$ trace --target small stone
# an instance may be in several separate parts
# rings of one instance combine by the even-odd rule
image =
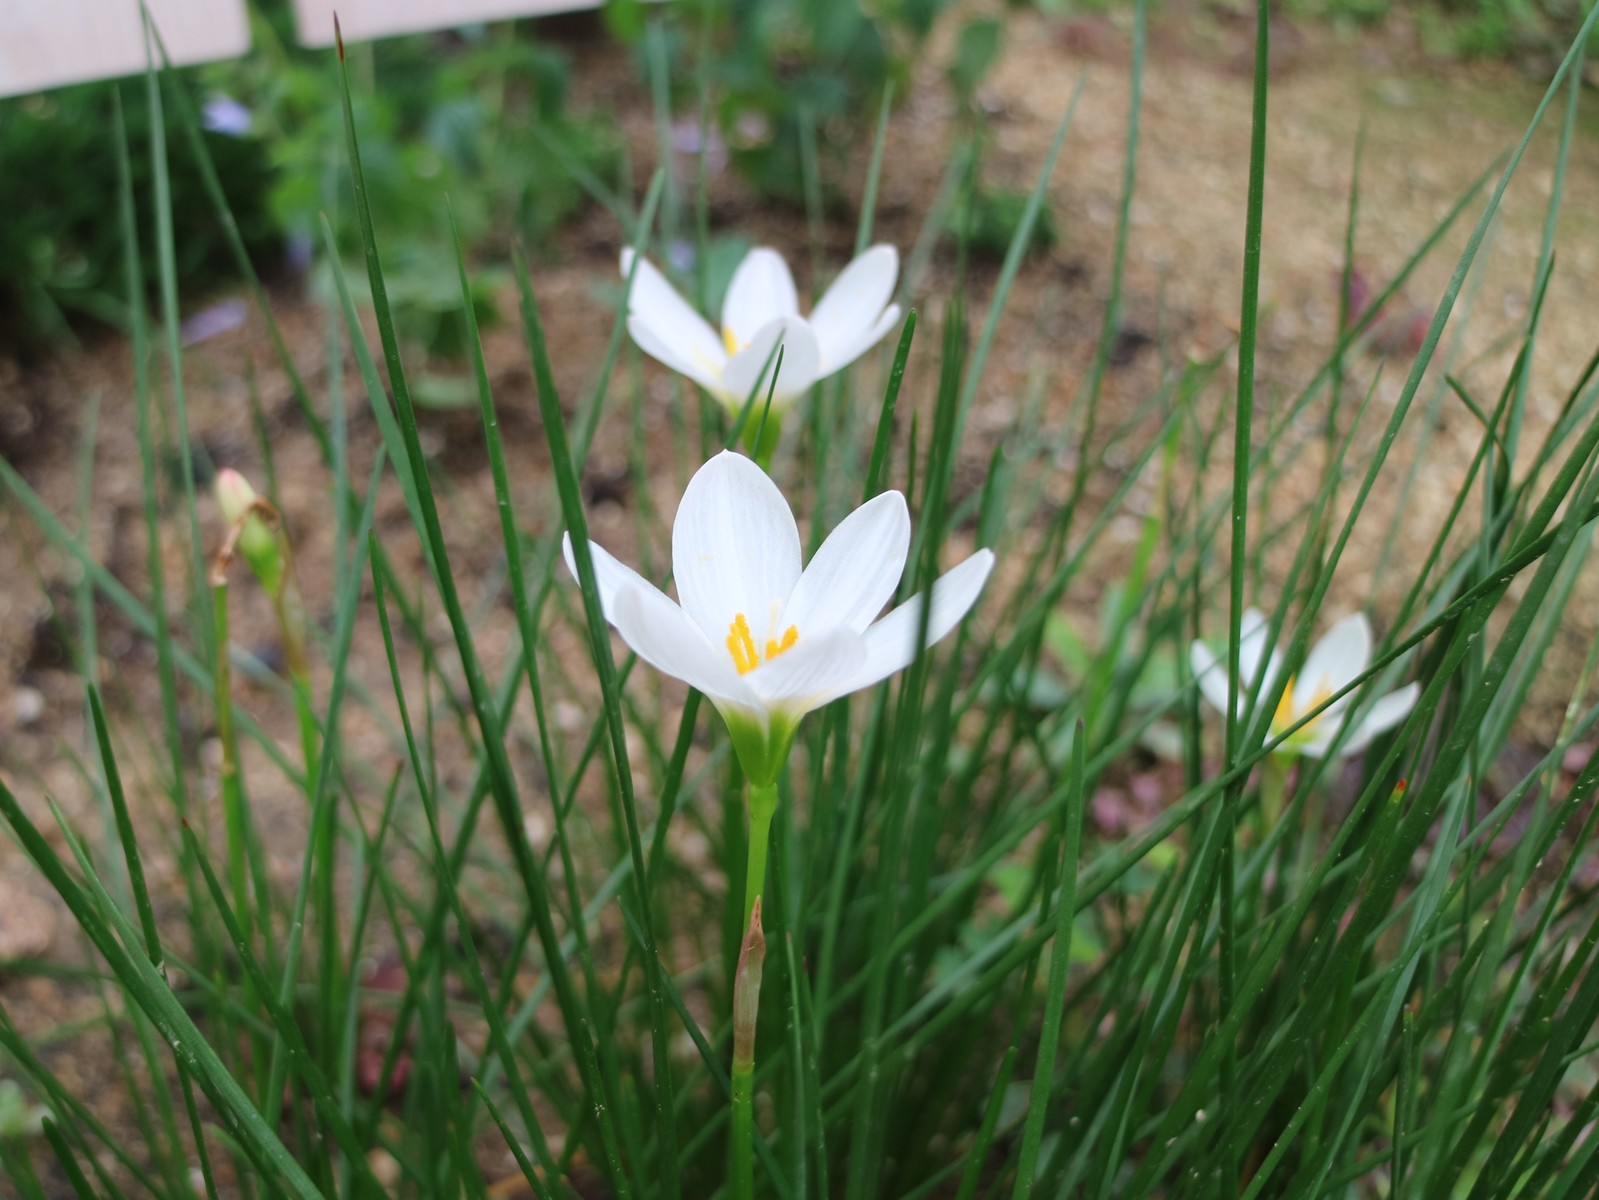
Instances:
[[[27,686],[19,686],[13,692],[12,701],[13,720],[16,728],[26,728],[35,724],[43,717],[45,710],[45,700],[43,694],[37,689]]]
[[[542,852],[549,846],[552,830],[550,818],[543,812],[535,810],[525,813],[523,823],[524,831],[530,845],[534,850]]]
[[[711,844],[703,834],[695,830],[677,826],[670,831],[669,837],[675,856],[682,865],[694,871],[705,870],[715,864]]]
[[[54,934],[55,914],[49,904],[11,881],[0,879],[0,962],[13,959],[39,957],[48,949]]]
[[[401,1167],[397,1160],[387,1151],[381,1148],[376,1148],[367,1155],[367,1164],[379,1184],[388,1189],[393,1189],[401,1181]]]

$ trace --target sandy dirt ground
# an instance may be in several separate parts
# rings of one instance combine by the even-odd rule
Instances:
[[[1257,425],[1270,423],[1318,371],[1337,335],[1339,280],[1357,134],[1364,129],[1357,264],[1374,287],[1387,282],[1469,186],[1518,139],[1543,87],[1514,68],[1429,60],[1402,28],[1376,35],[1287,26],[1274,31]],[[1076,87],[1084,89],[1049,191],[1063,238],[1023,268],[961,453],[978,470],[1003,437],[1038,371],[1046,372],[1049,420],[1066,422],[1093,357],[1107,294],[1131,90],[1129,21],[1121,16],[1059,22],[1018,16],[982,97],[989,114],[988,182],[1029,187]],[[1106,412],[1128,413],[1158,380],[1157,353],[1137,350],[1146,334],[1176,357],[1224,353],[1236,337],[1249,139],[1251,25],[1178,12],[1151,29],[1123,321],[1131,353],[1108,377]],[[0,771],[34,816],[48,825],[47,795],[87,828],[98,828],[101,804],[84,779],[88,744],[71,640],[77,570],[9,499],[0,519]],[[81,352],[28,370],[0,362],[1,427],[11,460],[53,514],[76,528],[81,434],[90,406],[99,407],[87,535],[96,560],[137,597],[149,595],[128,345],[104,337]],[[269,420],[285,518],[296,542],[303,588],[316,615],[332,612],[333,550],[324,470],[256,318],[187,352],[184,379],[190,434],[211,460],[260,477],[263,466],[249,422],[249,387],[257,387]],[[1442,353],[1477,396],[1497,396],[1514,353],[1507,340],[1525,320],[1555,161],[1555,124],[1537,134],[1484,254],[1463,333],[1446,330]],[[1527,440],[1539,438],[1593,351],[1599,296],[1599,133],[1591,94],[1566,180],[1561,239],[1529,395]],[[488,659],[512,645],[495,502],[473,411],[427,422],[455,566]],[[598,210],[572,225],[535,269],[563,401],[570,412],[588,393],[613,319],[620,229]],[[159,800],[159,708],[152,645],[114,603],[98,602],[99,674],[128,757],[123,769],[143,811],[157,889],[174,880],[172,817]],[[891,121],[876,236],[910,250],[943,172],[957,115],[931,64]],[[1422,264],[1382,322],[1378,349],[1352,358],[1349,387],[1358,395],[1382,374],[1352,454],[1363,464],[1401,390],[1418,330],[1432,313],[1481,205],[1475,205]],[[551,528],[547,461],[522,340],[513,320],[488,333],[487,350],[520,513],[534,537]],[[588,472],[596,535],[629,556],[642,502],[664,530],[682,481],[666,471],[648,498],[629,494],[629,416],[618,410],[603,423]],[[98,1008],[98,998],[65,982],[0,974],[0,1000],[23,1030],[59,1048],[62,1077],[88,1094],[109,1078],[109,1065],[50,1037]],[[79,938],[12,845],[0,839],[0,953],[77,959]],[[1481,432],[1463,406],[1447,400],[1399,519],[1404,548],[1432,538]],[[586,41],[576,45],[578,104],[614,109],[640,179],[656,164],[649,100],[620,53]],[[1409,580],[1398,566],[1377,577],[1378,551],[1418,445],[1401,437],[1335,587],[1348,603],[1374,592],[1379,620]],[[712,227],[783,247],[809,286],[804,215],[758,207],[742,183],[725,173],[712,180]],[[325,313],[293,287],[274,291],[273,304],[318,405],[328,404]],[[1592,603],[1574,613],[1539,710],[1557,715],[1596,627]],[[183,712],[199,805],[215,793],[214,731],[200,693],[186,688]],[[381,498],[376,525],[403,578],[422,578],[420,551],[396,489]],[[290,789],[263,783],[254,797],[259,816],[284,848],[303,844],[304,806]],[[364,480],[378,439],[348,354],[342,365],[354,478]],[[377,780],[398,761],[385,723],[360,711],[347,722],[351,759],[366,756]],[[288,755],[295,745],[292,715],[269,688],[243,683],[240,699]],[[266,602],[239,588],[234,636],[269,660],[275,652]],[[379,694],[388,686],[375,621],[357,631],[354,673]],[[954,276],[949,254],[935,255],[909,298],[935,315]],[[1321,478],[1315,452],[1279,479],[1272,502],[1305,498]],[[911,368],[908,403],[932,399],[937,339],[925,337]],[[162,516],[168,578],[183,577],[185,523],[176,502]],[[836,271],[854,240],[851,212],[824,226],[820,260]],[[444,786],[465,789],[471,764],[462,739],[445,730]],[[556,691],[574,726],[582,720],[583,690],[563,680]],[[651,397],[671,393],[664,368],[642,365]],[[1314,440],[1322,409],[1311,407],[1290,436]],[[865,395],[887,367],[882,354],[861,368]],[[973,306],[986,303],[995,269],[974,276]],[[446,652],[449,631],[429,600],[435,648]],[[663,405],[643,415],[651,437],[668,431]],[[545,787],[519,741],[530,797]],[[214,507],[202,498],[206,539],[221,537]],[[298,851],[273,860],[290,886]],[[108,1120],[126,1102],[103,1091]],[[181,618],[181,587],[168,606]]]

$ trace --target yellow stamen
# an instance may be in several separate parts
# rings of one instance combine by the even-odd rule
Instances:
[[[1290,676],[1273,718],[1272,726],[1276,730],[1283,730],[1293,725],[1305,714],[1313,711],[1330,699],[1334,691],[1327,676],[1323,675],[1318,680],[1311,696],[1302,708],[1296,708],[1293,699],[1295,688],[1295,677]],[[1309,735],[1320,719],[1320,715],[1296,731],[1295,738]]]
[[[752,634],[745,615],[739,612],[731,625],[726,643],[738,671],[742,675],[754,669],[760,661]]]
[[[731,326],[724,326],[722,332],[724,346],[729,357],[736,355],[741,349],[746,348],[740,342]]]
[[[739,612],[731,624],[726,643],[739,674],[743,675],[791,649],[798,639],[797,627],[790,625],[779,639],[766,639],[764,658],[759,652],[746,616]]]
[[[1288,679],[1273,716],[1272,723],[1273,728],[1277,730],[1285,729],[1293,723],[1295,719],[1293,696],[1295,685],[1295,677],[1291,675]]]
[[[783,634],[780,642],[769,638],[766,643],[765,658],[768,662],[791,648],[796,643],[798,636],[797,628],[791,624]]]

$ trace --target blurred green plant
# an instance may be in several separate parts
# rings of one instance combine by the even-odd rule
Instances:
[[[905,95],[912,65],[925,54],[936,23],[953,6],[950,0],[900,0],[865,6],[854,0],[700,0],[679,7],[667,36],[675,59],[673,78],[701,79],[700,52],[708,45],[702,76],[712,114],[735,167],[766,195],[798,202],[804,199],[809,157],[816,154],[824,187],[869,134],[884,92]],[[964,19],[946,75],[959,104],[968,107],[1003,47],[1004,17],[979,13]],[[646,24],[636,0],[613,0],[608,9],[612,29],[625,38],[642,39]]]
[[[526,22],[351,48],[362,73],[378,84],[356,109],[357,125],[370,152],[367,175],[374,206],[393,230],[391,283],[398,322],[408,341],[438,355],[458,355],[464,347],[461,302],[441,214],[446,194],[473,257],[501,259],[515,238],[537,246],[586,203],[573,172],[612,173],[619,146],[604,118],[577,118],[566,107],[572,67],[565,53],[533,39]],[[112,84],[95,84],[0,104],[0,204],[9,215],[0,232],[0,338],[25,349],[68,331],[77,317],[124,325],[120,231],[103,219],[104,197],[116,188],[116,154],[111,131]],[[205,145],[251,260],[263,272],[309,266],[320,212],[328,211],[342,255],[359,253],[359,231],[337,199],[347,182],[339,151],[343,137],[336,86],[325,53],[290,46],[274,10],[254,21],[256,51],[246,59],[167,74],[167,85],[202,115]],[[234,279],[237,267],[186,138],[169,133],[173,220],[185,233],[175,266],[180,285],[191,292]],[[135,155],[133,184],[141,225],[148,219],[150,166]],[[480,323],[494,320],[492,274],[473,292]],[[146,110],[129,107],[130,138],[148,138]],[[144,245],[146,277],[154,277],[154,238]]]
[[[880,404],[862,387],[778,466],[814,517],[902,483],[916,517],[909,592],[974,543],[996,548],[1009,588],[888,685],[829,706],[799,729],[772,829],[759,1061],[750,1080],[750,1191],[787,1197],[1445,1197],[1576,1200],[1599,1185],[1593,1029],[1599,1018],[1599,910],[1592,881],[1599,646],[1561,664],[1567,617],[1586,595],[1599,507],[1599,384],[1590,365],[1544,423],[1529,400],[1581,92],[1567,59],[1512,152],[1461,198],[1309,375],[1257,405],[1256,361],[1269,55],[1260,36],[1239,345],[1195,362],[1176,351],[1134,399],[1100,388],[1123,330],[1118,265],[1094,356],[1067,410],[1044,402],[1079,366],[1055,341],[1038,347],[1037,381],[995,445],[975,445],[1006,346],[996,337],[1075,108],[1068,106],[982,317],[963,278],[946,305],[934,389],[900,389],[917,326],[908,318]],[[524,257],[514,267],[550,469],[527,472],[499,418],[464,256],[453,252],[494,500],[473,496],[423,446],[409,357],[387,298],[391,246],[362,186],[353,195],[385,380],[336,253],[329,263],[344,322],[327,351],[356,355],[371,419],[289,483],[326,524],[306,546],[337,564],[317,585],[307,753],[282,751],[283,691],[235,686],[225,588],[212,581],[213,622],[168,600],[182,586],[198,598],[208,546],[192,484],[158,485],[150,373],[133,373],[149,585],[136,591],[101,561],[86,532],[98,463],[85,453],[76,523],[0,458],[5,499],[77,573],[86,748],[64,741],[84,803],[58,805],[42,780],[0,781],[0,818],[93,950],[81,961],[4,964],[101,1005],[25,1035],[0,1004],[0,1052],[48,1119],[38,1141],[0,1139],[0,1164],[28,1200],[57,1195],[263,1197],[716,1197],[726,1172],[738,945],[749,836],[733,750],[695,692],[659,693],[609,641],[600,595],[561,580],[562,528],[583,539],[594,448],[633,432],[632,497],[709,455],[645,422],[650,388],[622,363],[624,308],[568,419]],[[1422,386],[1447,325],[1464,333],[1468,277],[1490,249],[1511,180],[1544,120],[1564,111],[1531,304],[1513,332],[1514,366],[1446,383],[1481,425],[1447,513],[1408,533],[1369,670],[1346,690],[1422,684],[1413,715],[1357,761],[1302,760],[1269,782],[1286,675],[1304,672],[1350,547],[1391,540],[1408,514],[1368,502],[1441,420]],[[1372,321],[1468,211],[1475,222],[1401,389],[1379,397],[1383,436],[1370,440],[1376,373],[1355,354]],[[1227,629],[1230,692],[1243,695],[1245,585],[1277,593],[1266,640],[1286,657],[1224,729],[1199,710],[1191,637]],[[1141,129],[1130,105],[1114,261],[1128,256]],[[149,647],[103,679],[97,628],[112,611]],[[54,1053],[83,1035],[109,1062],[99,1096]],[[477,509],[505,566],[485,573],[459,552]],[[1521,741],[1535,684],[1567,691],[1562,716]],[[214,774],[183,708],[213,709],[223,751]],[[632,503],[641,551],[671,543],[659,509]],[[138,278],[128,281],[137,362],[150,335]],[[665,188],[659,172],[636,223],[642,246]],[[344,115],[354,177],[365,153],[353,104]],[[1166,725],[1172,763],[1143,754],[1155,721]],[[1140,9],[1129,75],[1141,95],[1145,44]],[[136,240],[130,185],[116,205],[125,241]],[[1351,197],[1345,274],[1355,263],[1359,185]],[[109,1129],[95,1113],[107,1095],[129,1116]],[[379,514],[380,492],[400,496],[405,520]],[[180,462],[197,454],[178,418]]]
[[[1525,58],[1530,55],[1560,55],[1593,5],[1593,0],[1290,0],[1287,10],[1295,16],[1357,24],[1374,24],[1402,14],[1414,20],[1425,45],[1434,53],[1471,58]],[[1599,48],[1599,40],[1589,39],[1589,52]]]
[[[968,195],[963,195],[952,208],[946,223],[950,232],[964,238],[973,254],[996,260],[1004,256],[1023,224],[1031,194],[1024,190],[990,186],[977,182]],[[1023,250],[1029,254],[1045,253],[1060,241],[1060,229],[1052,208],[1046,205],[1041,208]]]
[[[42,1107],[29,1101],[22,1088],[12,1079],[0,1077],[0,1139],[36,1136],[40,1132],[43,1121],[48,1114]]]
[[[0,102],[0,273],[0,350],[27,352],[69,331],[74,321],[86,317],[120,326],[125,320],[121,274],[122,232],[105,218],[106,199],[117,187],[117,152],[112,133],[112,85],[94,84]],[[268,197],[273,172],[264,145],[254,137],[231,137],[207,132],[204,136],[244,242],[257,261],[267,262],[280,241]],[[174,139],[171,149],[172,206],[175,223],[186,231],[175,265],[181,280],[201,288],[230,275],[230,253],[188,146]],[[147,155],[132,158],[136,201],[142,225],[150,221],[151,167]],[[149,136],[149,116],[142,105],[127,109],[130,136],[143,143]],[[155,277],[155,239],[146,239],[142,247],[146,277]]]
[[[807,141],[813,138],[830,166],[868,129],[884,87],[904,91],[912,51],[923,42],[945,0],[923,0],[907,5],[886,5],[870,14],[853,0],[706,0],[698,16],[717,30],[717,50],[706,66],[717,119],[734,165],[765,193],[800,201]]]

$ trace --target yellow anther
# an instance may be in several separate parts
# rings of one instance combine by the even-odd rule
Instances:
[[[1322,675],[1318,680],[1313,693],[1304,707],[1303,712],[1311,712],[1318,708],[1329,700],[1335,692],[1327,675]],[[1312,721],[1312,726],[1316,723]]]
[[[742,675],[754,669],[760,662],[755,643],[745,614],[739,613],[731,624],[726,643],[738,671]]]
[[[1273,728],[1277,730],[1285,729],[1293,723],[1295,719],[1293,696],[1295,684],[1295,677],[1291,675],[1288,679],[1273,716],[1272,723]]]
[[[1296,708],[1293,699],[1295,688],[1295,678],[1290,676],[1273,718],[1273,729],[1283,730],[1296,723],[1305,714],[1313,711],[1330,699],[1334,691],[1327,676],[1323,674],[1318,680],[1313,692],[1303,708]],[[1320,719],[1318,715],[1297,731],[1295,737],[1308,735]]]
[[[724,326],[722,332],[724,344],[727,353],[730,357],[737,354],[743,347],[731,326]]]
[[[797,627],[790,625],[780,639],[766,639],[764,658],[759,652],[747,619],[743,613],[738,613],[731,624],[726,644],[738,671],[742,675],[752,671],[764,661],[769,661],[793,647],[799,638]]]
[[[769,661],[790,649],[796,642],[798,638],[797,627],[790,625],[782,636],[781,641],[770,639],[766,641],[765,660]]]

